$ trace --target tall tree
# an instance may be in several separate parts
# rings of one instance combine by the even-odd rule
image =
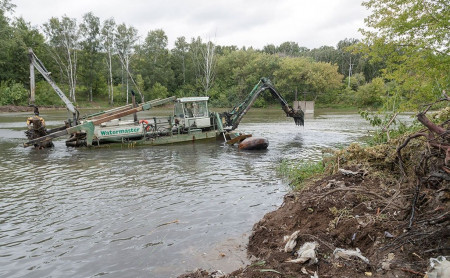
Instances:
[[[1,48],[0,55],[0,81],[4,81],[12,78],[11,74],[12,75],[10,66],[9,62],[10,56],[8,52],[11,48],[12,41],[13,35],[13,29],[10,25],[10,20],[7,16],[7,13],[13,12],[15,5],[11,4],[9,0],[0,0],[0,50]]]
[[[201,37],[197,37],[196,39],[192,38],[190,46],[190,50],[192,54],[192,57],[197,71],[197,79],[202,88],[207,95],[212,86],[215,78],[216,71],[215,71],[217,59],[216,50],[216,45],[210,40],[203,44]]]
[[[217,58],[216,56],[215,49],[216,47],[214,43],[209,40],[202,48],[203,66],[203,73],[202,84],[206,95],[208,95],[208,93],[212,86],[215,78],[216,72],[215,67],[216,69],[216,62]]]
[[[273,44],[269,44],[264,46],[262,51],[268,54],[276,54],[277,50],[277,47]]]
[[[79,29],[75,19],[65,15],[60,19],[53,17],[46,23],[44,25],[44,33],[46,34],[48,42],[50,46],[52,57],[60,67],[61,71],[63,72],[67,79],[69,87],[69,96],[75,103],[76,99],[77,71],[77,59],[79,47]]]
[[[300,55],[300,48],[296,42],[284,42],[278,47],[277,48],[277,53],[283,56],[295,57]]]
[[[181,73],[180,74],[176,74],[177,80],[181,80],[181,82],[177,82],[181,85],[185,85],[186,83],[186,66],[188,53],[189,49],[189,45],[184,36],[181,37],[178,37],[175,42],[175,47],[171,50],[172,56],[175,61],[175,64],[181,68]]]
[[[170,66],[170,60],[168,47],[168,37],[162,29],[149,31],[142,46],[142,51],[143,55],[142,60],[143,64],[142,69],[143,76],[145,83],[147,89],[151,88],[157,83],[167,88],[172,85],[173,79],[173,72]]]
[[[126,86],[126,103],[129,104],[129,87],[130,65],[130,58],[133,53],[133,49],[134,45],[138,38],[137,33],[137,29],[131,26],[127,27],[125,23],[121,23],[123,24],[118,25],[116,34],[115,35],[115,42],[117,53],[122,65],[122,69],[125,70]],[[123,73],[122,75],[122,81],[123,79]],[[123,80],[122,82],[122,88],[123,86]]]
[[[116,24],[113,18],[109,18],[103,22],[103,26],[101,30],[101,41],[103,48],[107,54],[106,62],[108,69],[109,78],[108,79],[108,98],[111,105],[114,103],[114,86],[113,79],[112,62],[112,58],[115,50],[114,45],[114,41],[116,29]]]
[[[216,96],[211,94],[223,103],[222,105],[234,105],[243,100],[262,77],[266,77],[273,79],[273,73],[278,67],[279,61],[280,59],[278,55],[273,55],[253,50],[237,50],[218,57],[217,66],[217,70],[216,91]],[[270,94],[264,94],[263,96],[266,101],[272,101]],[[259,98],[256,104],[263,104],[263,98]]]
[[[87,85],[88,91],[89,101],[92,102],[93,100],[93,89],[95,80],[101,75],[98,74],[99,68],[99,62],[100,54],[99,56],[100,44],[100,19],[91,12],[83,15],[83,20],[79,27],[82,38],[80,43],[83,50],[83,54],[84,66],[82,69],[85,79],[85,84]]]

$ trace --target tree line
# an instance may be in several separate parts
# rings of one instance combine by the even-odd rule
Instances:
[[[430,50],[423,45],[413,49],[409,46],[400,46],[398,42],[381,34],[387,23],[367,19],[367,25],[381,31],[373,33],[365,32],[365,40],[343,39],[335,47],[327,46],[311,49],[301,46],[296,42],[285,42],[279,45],[268,44],[261,49],[217,45],[211,39],[177,37],[173,48],[169,48],[167,34],[161,29],[150,30],[144,38],[139,37],[136,28],[125,23],[118,24],[113,18],[102,20],[90,12],[85,14],[80,22],[67,16],[52,17],[39,29],[32,26],[22,18],[13,18],[14,6],[9,0],[0,0],[0,100],[0,104],[27,104],[29,81],[29,64],[27,53],[30,47],[51,72],[53,78],[73,102],[78,104],[103,103],[118,105],[130,102],[130,93],[132,89],[142,101],[174,95],[178,97],[208,95],[215,106],[231,106],[244,98],[262,76],[270,78],[278,90],[291,102],[296,94],[301,99],[314,100],[323,105],[338,104],[357,107],[378,106],[391,102],[416,104],[431,99],[448,86],[448,54],[448,35],[441,34],[447,41],[447,48],[435,40],[426,42],[436,47]],[[56,105],[62,104],[51,88],[42,78],[38,78],[36,86],[36,105]],[[364,3],[374,10],[373,18],[384,18],[376,15],[382,13],[387,0],[375,0]],[[272,102],[270,95],[264,95],[255,105],[264,106]],[[407,6],[409,1],[397,0]],[[434,7],[434,12],[439,13],[439,7]],[[388,34],[393,30],[384,30]]]

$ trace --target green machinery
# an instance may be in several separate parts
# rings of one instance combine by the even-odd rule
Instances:
[[[228,142],[237,142],[239,136],[246,137],[251,135],[243,135],[234,131],[260,94],[268,89],[272,96],[277,99],[286,115],[293,118],[297,125],[304,125],[304,111],[294,111],[276,90],[267,78],[262,78],[242,103],[236,106],[229,112],[219,113],[208,111],[208,97],[190,97],[177,99],[173,97],[148,101],[138,105],[134,101],[134,92],[132,97],[133,103],[112,109],[88,115],[80,118],[77,110],[52,79],[42,63],[30,49],[29,55],[30,59],[31,103],[34,99],[34,67],[39,71],[55,90],[73,116],[66,121],[64,126],[48,130],[44,136],[28,131],[29,142],[23,143],[25,147],[34,145],[39,147],[48,146],[52,139],[67,135],[71,136],[66,142],[66,146],[97,146],[114,143],[154,145],[166,144],[213,138],[223,136]],[[137,113],[174,101],[174,111],[173,116],[165,117],[154,117],[138,120]],[[125,116],[134,114],[134,120],[121,120]]]
[[[266,90],[269,90],[274,99],[278,100],[283,110],[286,114],[286,116],[293,118],[296,125],[304,125],[304,113],[302,110],[294,111],[292,107],[288,105],[287,101],[283,98],[281,94],[277,92],[272,84],[269,79],[265,78],[261,78],[259,82],[255,86],[251,92],[244,101],[240,104],[236,106],[229,112],[225,112],[220,115],[224,119],[225,125],[225,130],[229,131],[234,130],[237,128],[244,115],[248,112],[259,95]]]

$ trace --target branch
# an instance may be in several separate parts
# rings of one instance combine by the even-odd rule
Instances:
[[[408,144],[411,139],[417,138],[422,136],[428,138],[428,134],[424,133],[425,132],[421,132],[408,136],[408,137],[398,148],[397,146],[397,151],[396,149],[398,160],[399,158],[399,163],[400,169],[403,175],[406,176],[406,173],[404,169],[403,162],[401,154],[401,150]]]
[[[445,129],[435,124],[428,119],[425,114],[426,112],[426,111],[418,114],[417,117],[418,121],[421,123],[431,131],[436,133],[440,135],[444,134],[446,131]]]

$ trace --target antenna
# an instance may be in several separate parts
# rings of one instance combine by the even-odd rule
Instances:
[[[349,71],[349,76],[348,83],[348,87],[350,87],[350,82],[352,74],[352,69],[354,64],[351,63],[351,58],[350,56]]]

